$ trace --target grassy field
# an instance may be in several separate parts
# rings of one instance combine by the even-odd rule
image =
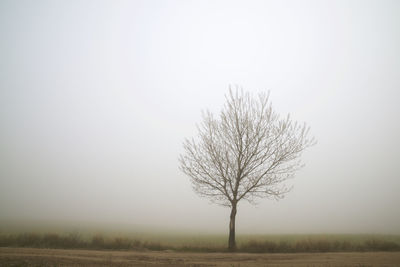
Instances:
[[[324,266],[328,267],[345,266],[355,266],[359,267],[366,266],[370,267],[379,266],[384,266],[388,267],[400,265],[400,252],[365,252],[311,253],[260,254],[254,253],[187,253],[168,251],[157,252],[123,251],[77,250],[21,248],[0,248],[0,265],[3,266],[166,266],[176,266],[180,267],[187,266],[195,266],[199,267],[212,266],[236,267],[243,266],[255,267],[262,266],[277,266],[281,267],[298,266],[302,267],[311,266]]]
[[[226,252],[227,242],[227,237],[224,235],[214,235],[166,234],[123,234],[107,233],[81,234],[77,232],[63,233],[31,233],[0,233],[0,247],[56,248],[61,249],[108,249],[112,250],[159,251],[169,250],[181,252]],[[324,252],[356,252],[379,251],[400,251],[400,236],[392,235],[237,235],[238,252],[255,253],[301,253]]]
[[[131,233],[123,232],[84,232],[80,233],[76,231],[66,232],[52,231],[54,232],[39,231],[37,232],[16,232],[0,233],[0,266],[133,266],[271,266],[330,266],[400,266],[400,236],[396,235],[243,235],[237,235],[238,253],[227,253],[227,235],[190,234],[186,233],[146,232]]]

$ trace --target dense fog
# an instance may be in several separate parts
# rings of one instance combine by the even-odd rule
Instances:
[[[236,226],[238,233],[400,233],[399,193],[400,109],[400,2],[392,1],[11,1],[3,0],[0,6],[0,224],[5,228],[14,222],[60,223],[68,226],[91,225],[123,225],[128,228],[151,228],[172,231],[227,233],[230,210],[194,194],[188,177],[179,170],[178,159],[184,139],[197,135],[196,124],[200,123],[202,109],[218,113],[224,105],[229,86],[240,86],[253,93],[269,91],[273,109],[284,117],[289,112],[294,120],[307,123],[318,142],[301,156],[305,165],[288,184],[294,188],[283,200],[258,199],[256,207],[244,202],[239,203]]]

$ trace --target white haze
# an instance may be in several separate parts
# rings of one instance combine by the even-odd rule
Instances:
[[[400,140],[400,1],[44,1],[13,1],[1,0],[0,7],[0,221],[57,221],[71,224],[96,223],[150,226],[162,229],[185,229],[191,231],[227,232],[229,211],[197,196],[192,190],[189,180],[178,168],[178,158],[184,138],[194,136],[203,110],[208,109],[217,113],[223,105],[229,85],[238,85],[254,93],[269,90],[274,109],[283,115],[290,113],[295,120],[308,124],[319,143],[302,154],[305,166],[289,184],[295,187],[282,201],[262,199],[256,207],[242,202],[238,206],[237,233],[400,233],[400,166],[399,162]]]

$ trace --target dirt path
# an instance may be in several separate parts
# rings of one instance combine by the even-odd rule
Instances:
[[[340,266],[400,266],[400,252],[376,252],[354,253],[318,253],[276,254],[255,254],[239,253],[235,254],[225,253],[180,253],[171,251],[157,252],[117,251],[73,250],[49,249],[17,248],[0,248],[0,266],[199,266],[197,267],[210,266],[276,266],[282,267],[291,266],[327,266],[331,267]]]

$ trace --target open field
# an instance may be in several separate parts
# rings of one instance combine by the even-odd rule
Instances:
[[[79,232],[61,233],[54,232],[46,233],[31,233],[11,233],[5,234],[0,233],[0,247],[14,247],[60,249],[92,249],[101,250],[108,249],[112,250],[161,251],[170,250],[182,252],[226,252],[227,248],[227,237],[224,235],[206,235],[162,234],[157,235],[143,234],[132,235],[125,233],[117,234],[80,234]],[[239,235],[237,238],[238,252],[250,253],[307,253],[330,252],[343,252],[400,251],[400,236],[394,235]]]
[[[65,266],[169,266],[252,266],[278,266],[282,267],[291,266],[327,266],[331,267],[338,266],[400,266],[400,252],[363,252],[341,253],[299,253],[273,254],[237,253],[233,254],[229,253],[181,253],[170,251],[155,252],[122,251],[75,250],[53,249],[21,248],[3,248],[0,248],[0,266],[56,266],[60,265]]]

